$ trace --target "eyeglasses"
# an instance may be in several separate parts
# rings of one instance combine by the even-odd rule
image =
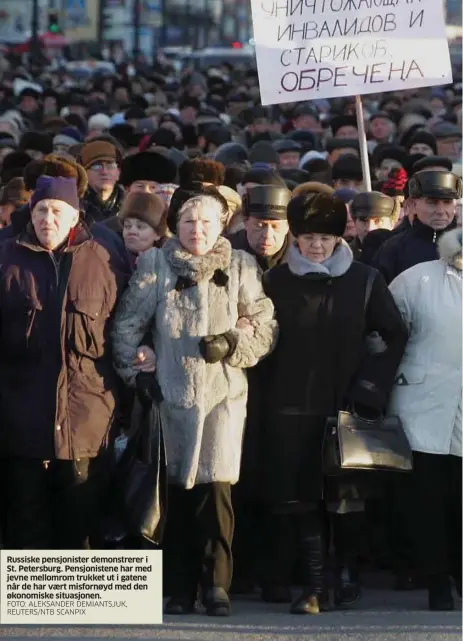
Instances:
[[[98,162],[91,165],[90,169],[94,171],[101,171],[105,169],[108,170],[114,170],[118,168],[118,166],[116,162]]]

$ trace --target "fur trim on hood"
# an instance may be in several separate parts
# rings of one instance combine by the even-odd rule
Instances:
[[[438,249],[440,258],[460,271],[462,270],[462,228],[457,228],[443,234],[439,240],[438,245]]]

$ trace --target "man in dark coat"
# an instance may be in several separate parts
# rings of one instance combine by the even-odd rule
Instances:
[[[383,275],[388,283],[392,282],[400,273],[419,263],[438,259],[437,243],[441,235],[453,227],[455,223],[456,200],[461,198],[462,193],[461,180],[451,172],[443,171],[421,171],[414,175],[409,182],[409,198],[407,204],[407,212],[415,217],[410,228],[393,236],[382,245],[373,260],[373,264]]]
[[[114,261],[119,263],[118,268],[128,274],[131,272],[130,260],[121,237],[108,228],[102,223],[98,223],[82,209],[83,203],[82,199],[87,190],[88,182],[86,173],[83,167],[77,163],[55,154],[50,154],[43,159],[30,162],[24,170],[24,176],[25,186],[28,191],[34,191],[39,177],[43,175],[54,177],[76,178],[78,195],[81,200],[81,220],[88,226],[93,238],[99,242],[111,252]],[[30,222],[31,212],[29,203],[17,208],[11,215],[10,225],[0,230],[0,245],[7,240],[15,237],[26,230],[27,226]]]
[[[257,558],[260,521],[257,502],[259,479],[259,471],[256,465],[257,455],[260,448],[260,423],[262,419],[261,407],[264,399],[268,364],[264,361],[248,371],[248,381],[249,387],[246,428],[244,437],[240,481],[235,487],[233,496],[236,522],[233,547],[234,561],[234,583],[232,588],[235,593],[252,592],[257,571]],[[263,271],[284,262],[289,243],[289,229],[287,221],[286,209],[292,193],[284,187],[269,185],[257,185],[249,189],[243,200],[243,212],[245,219],[245,229],[230,236],[229,239],[233,248],[243,250],[254,256]]]
[[[7,489],[5,546],[16,549],[83,549],[89,547],[89,538],[94,529],[108,479],[108,451],[116,405],[117,379],[113,369],[109,338],[109,322],[126,281],[126,276],[114,269],[111,255],[103,245],[95,241],[79,221],[79,199],[75,179],[41,176],[31,200],[31,222],[20,236],[2,243],[0,250],[0,403],[1,410],[0,445]]]
[[[356,226],[357,234],[350,246],[356,260],[370,264],[377,249],[392,232],[394,215],[397,215],[397,207],[401,206],[392,198],[380,192],[373,191],[359,193],[354,198],[351,205],[351,214]]]
[[[87,217],[95,222],[103,221],[119,212],[125,192],[119,182],[122,159],[120,151],[110,142],[96,140],[85,144],[80,153],[80,161],[87,173],[89,186],[83,204]]]

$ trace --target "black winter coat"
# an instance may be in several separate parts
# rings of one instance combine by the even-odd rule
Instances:
[[[240,481],[234,488],[234,495],[242,498],[244,502],[253,502],[260,499],[260,481],[258,464],[261,447],[262,431],[261,427],[264,421],[266,395],[272,356],[271,355],[252,368],[247,370],[248,384],[248,397],[246,427],[244,435],[240,476]],[[242,230],[229,236],[233,249],[245,251],[255,257],[260,267],[264,272],[272,267],[280,265],[285,260],[289,241],[287,237],[282,249],[275,255],[267,258],[256,254],[248,243],[246,231]]]
[[[438,259],[437,242],[442,234],[456,226],[454,221],[447,229],[436,232],[430,227],[415,219],[412,226],[402,232],[395,234],[381,246],[372,261],[372,265],[382,273],[388,285],[401,273],[417,264]]]
[[[102,201],[94,190],[89,187],[83,199],[82,205],[85,213],[87,225],[95,222],[101,222],[109,218],[118,214],[121,208],[124,197],[124,190],[120,185],[116,185],[110,198],[106,201]]]
[[[345,274],[335,278],[314,274],[295,276],[286,265],[270,270],[264,279],[266,293],[274,303],[280,331],[278,344],[271,358],[272,374],[266,395],[268,412],[261,458],[261,485],[263,501],[274,504],[296,501],[317,501],[326,494],[322,468],[322,447],[327,419],[353,402],[382,412],[385,407],[407,340],[407,333],[398,310],[382,276],[376,273],[369,303],[364,311],[366,284],[371,268],[355,261]],[[365,337],[376,330],[387,344],[384,352],[374,355],[366,354]],[[346,490],[337,483],[334,499],[344,497]]]
[[[109,337],[109,323],[119,297],[127,281],[126,274],[118,271],[109,252],[91,237],[84,226],[79,227],[73,242],[59,252],[49,252],[39,245],[31,226],[27,232],[2,244],[0,250],[0,453],[8,455],[47,460],[55,458],[68,460],[96,456],[107,446],[109,431],[113,423],[119,382],[113,369]]]

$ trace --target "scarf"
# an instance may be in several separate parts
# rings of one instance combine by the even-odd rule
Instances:
[[[222,274],[222,281],[228,278],[224,271],[228,270],[230,264],[232,251],[230,242],[226,239],[220,236],[213,247],[207,254],[200,256],[193,255],[184,248],[176,237],[168,239],[162,249],[165,254],[166,258],[174,272],[181,278],[183,282],[194,284],[204,280],[221,279],[220,274]]]
[[[320,263],[315,263],[302,256],[296,243],[292,244],[288,253],[288,266],[291,272],[297,276],[305,276],[309,274],[318,274],[322,276],[333,277],[338,277],[344,275],[350,267],[353,261],[353,254],[348,244],[342,239],[329,258]]]

